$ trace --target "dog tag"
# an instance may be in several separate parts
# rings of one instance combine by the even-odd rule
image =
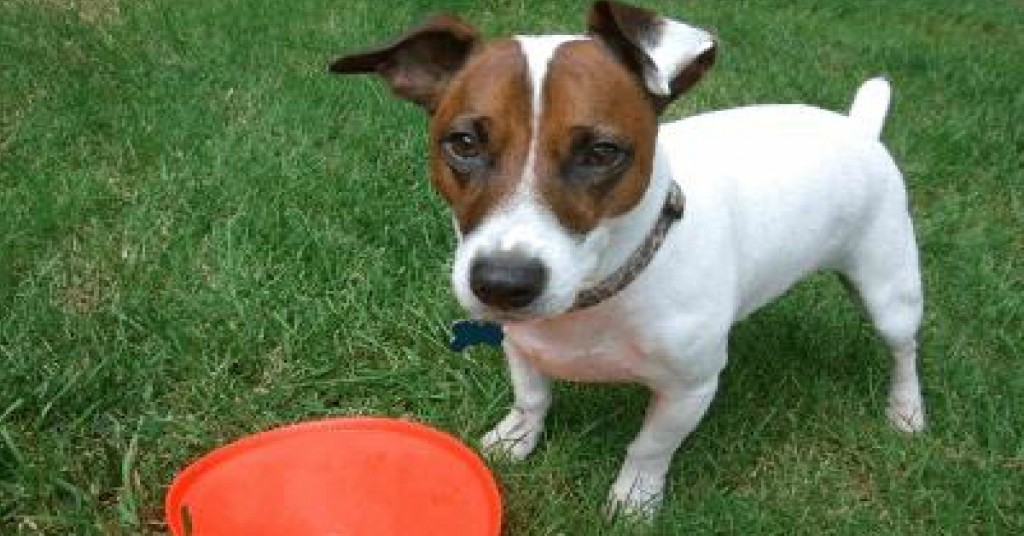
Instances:
[[[449,346],[452,351],[460,352],[474,345],[483,344],[499,347],[503,339],[503,332],[500,324],[495,322],[472,320],[459,320],[452,323],[452,335]]]

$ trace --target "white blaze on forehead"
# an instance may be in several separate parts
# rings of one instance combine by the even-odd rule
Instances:
[[[528,151],[523,170],[523,179],[520,184],[520,193],[527,194],[531,191],[535,179],[533,171],[536,158],[536,150],[540,120],[543,110],[543,89],[551,60],[560,46],[569,42],[589,39],[583,36],[573,35],[553,35],[549,36],[517,36],[516,38],[527,62],[531,86],[531,135]]]
[[[527,62],[532,91],[533,116],[535,120],[539,117],[541,111],[542,91],[543,85],[546,78],[550,62],[558,48],[567,42],[589,39],[585,36],[573,35],[551,35],[549,36],[517,36],[515,39],[519,44]]]

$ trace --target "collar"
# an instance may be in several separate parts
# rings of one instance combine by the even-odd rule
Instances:
[[[672,225],[683,217],[685,206],[685,197],[678,182],[672,182],[660,215],[652,229],[644,241],[632,254],[625,263],[599,283],[578,293],[570,311],[576,311],[596,305],[620,292],[636,279],[643,270],[648,266],[659,249]]]

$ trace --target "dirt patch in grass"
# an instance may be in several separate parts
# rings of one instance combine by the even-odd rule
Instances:
[[[119,292],[110,266],[103,266],[102,253],[87,251],[80,238],[74,237],[69,240],[54,275],[56,290],[55,298],[58,306],[66,311],[84,315],[97,312],[117,298]]]
[[[26,0],[30,3],[45,9],[61,11],[75,14],[84,22],[89,24],[104,25],[114,24],[120,21],[121,17],[120,0]]]

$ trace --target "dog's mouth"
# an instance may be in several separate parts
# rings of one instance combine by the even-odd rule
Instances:
[[[481,320],[503,324],[508,323],[516,323],[527,322],[540,319],[537,317],[526,313],[506,312],[495,312],[482,315]]]
[[[490,321],[501,323],[512,322],[527,322],[549,318],[558,314],[547,314],[526,310],[506,311],[508,310],[493,310],[489,309],[480,315],[480,319]]]
[[[510,322],[527,322],[548,319],[562,314],[568,311],[569,307],[554,307],[547,301],[542,301],[526,307],[510,309],[493,307],[477,303],[467,309],[473,318],[501,323]]]

